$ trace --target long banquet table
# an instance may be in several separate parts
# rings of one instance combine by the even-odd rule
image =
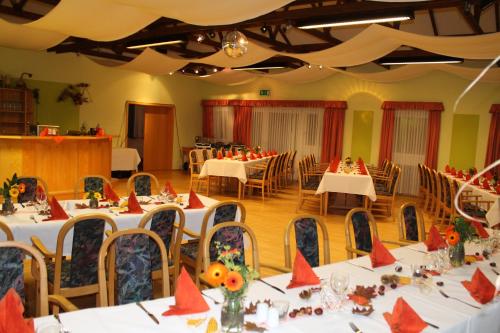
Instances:
[[[492,271],[488,261],[482,261],[451,270],[442,276],[434,277],[428,293],[421,292],[418,287],[413,285],[401,286],[394,290],[388,287],[384,296],[378,296],[372,300],[374,311],[369,317],[351,314],[352,303],[348,302],[344,310],[331,312],[325,311],[323,315],[302,316],[292,319],[288,317],[277,327],[266,331],[271,333],[350,332],[349,322],[354,322],[362,332],[391,332],[383,316],[383,312],[391,312],[398,297],[403,297],[418,314],[424,320],[438,326],[439,331],[429,326],[423,332],[467,332],[496,333],[500,332],[500,297],[486,305],[477,304],[460,282],[464,280],[469,280],[477,267],[481,269],[488,279],[494,283],[497,277]],[[220,314],[221,306],[206,298],[210,308],[209,312],[189,315],[164,317],[161,314],[175,303],[174,297],[143,302],[144,307],[159,319],[160,325],[155,324],[137,305],[133,304],[103,308],[96,308],[61,314],[60,318],[65,328],[74,333],[142,332],[205,332],[208,319],[198,328],[187,326],[187,319],[214,318],[220,322]],[[268,282],[286,291],[285,295],[258,281],[252,282],[248,290],[246,302],[268,299],[273,300],[289,300],[290,310],[304,306],[318,307],[321,303],[319,294],[314,292],[310,300],[303,300],[297,295],[306,288],[285,289],[292,274],[283,274],[264,279]],[[380,285],[381,274],[394,274],[394,265],[377,268],[372,272],[350,264],[371,267],[367,256],[320,267],[314,269],[319,278],[328,281],[332,272],[337,271],[349,272],[351,289],[358,285],[370,286],[375,284]],[[419,243],[414,245],[390,250],[403,266],[402,275],[411,275],[410,264],[424,264],[425,258],[425,244]],[[453,296],[482,308],[477,309],[440,295],[439,288]],[[57,322],[51,316],[35,319],[35,327]],[[223,298],[221,291],[217,289],[203,291],[220,302]],[[500,261],[500,252],[490,258],[499,265]],[[465,246],[468,254],[478,250],[473,246]],[[255,321],[255,315],[245,315],[245,321]],[[438,287],[435,281],[444,281],[444,286]]]
[[[9,227],[12,230],[15,240],[29,244],[31,244],[30,236],[36,236],[40,238],[48,250],[55,251],[57,242],[57,238],[59,231],[67,220],[42,221],[47,217],[36,214],[34,206],[28,206],[22,207],[16,203],[17,212],[12,215],[0,217]],[[144,211],[144,214],[121,214],[108,208],[94,209],[79,209],[75,208],[75,204],[84,202],[84,200],[73,200],[60,201],[61,205],[70,216],[77,216],[82,214],[95,213],[101,213],[110,216],[116,223],[118,230],[133,228],[137,227],[142,216],[148,211],[157,207],[156,200],[149,197],[140,197],[139,195],[138,200],[151,201],[152,204],[141,205]],[[184,213],[186,218],[185,227],[196,232],[200,230],[203,218],[209,207],[219,201],[201,195],[197,195],[206,207],[199,209],[183,209]],[[71,251],[72,233],[70,232],[65,241],[64,248],[64,252],[67,253]],[[181,194],[184,199],[183,208],[187,205],[188,194]],[[180,207],[177,203],[172,203],[174,204]],[[85,200],[87,204],[89,200]],[[0,237],[4,237],[2,233]]]

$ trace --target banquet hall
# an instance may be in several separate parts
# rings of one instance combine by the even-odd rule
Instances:
[[[500,0],[247,0],[229,1],[49,0],[0,0],[0,311],[0,332],[289,332],[500,332]]]

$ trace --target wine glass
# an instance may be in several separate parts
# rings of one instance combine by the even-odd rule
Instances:
[[[336,271],[331,274],[330,280],[330,284],[341,305],[344,302],[346,293],[349,285],[349,275],[347,272],[343,271]]]
[[[42,211],[46,211],[48,208],[47,196],[46,196],[45,192],[41,192],[41,191],[36,193],[36,197],[35,198],[38,205],[36,208],[37,210]]]

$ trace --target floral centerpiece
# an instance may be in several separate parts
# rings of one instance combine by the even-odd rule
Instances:
[[[89,207],[95,209],[97,209],[99,205],[99,201],[102,197],[100,192],[99,190],[97,191],[90,190],[90,191],[84,193],[83,199],[89,199]]]
[[[349,166],[353,164],[351,157],[346,157],[345,159],[345,163],[348,167]]]
[[[13,203],[18,197],[20,193],[24,193],[26,189],[25,183],[20,183],[16,173],[14,173],[10,180],[7,178],[3,185],[2,195],[4,200],[2,206],[2,212],[5,214],[10,214],[14,213],[15,209]]]
[[[220,287],[224,296],[224,301],[221,314],[221,320],[222,332],[229,333],[242,332],[244,324],[244,298],[250,281],[258,278],[258,272],[243,264],[239,263],[242,255],[238,249],[231,249],[229,245],[221,246],[220,242],[215,242],[218,255],[217,262],[211,264],[205,274],[206,279],[212,286]]]
[[[478,236],[476,230],[472,224],[461,218],[456,218],[454,222],[446,229],[446,240],[450,248],[449,250],[450,262],[454,267],[458,267],[463,265],[465,260],[465,252],[464,243],[470,241],[478,240]]]

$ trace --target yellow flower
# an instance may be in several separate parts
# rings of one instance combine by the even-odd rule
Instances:
[[[15,198],[17,198],[19,194],[19,190],[18,189],[13,187],[13,188],[10,189],[9,192],[10,197]]]
[[[95,199],[100,200],[102,197],[100,193],[98,192],[94,192],[94,198],[97,198]]]
[[[83,199],[87,199],[89,196],[89,192],[85,192],[83,195]]]

